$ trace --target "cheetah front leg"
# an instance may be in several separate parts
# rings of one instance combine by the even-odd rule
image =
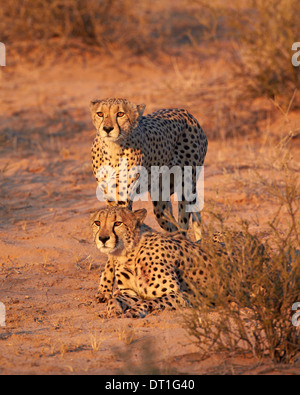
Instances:
[[[176,293],[174,292],[164,296],[152,299],[146,300],[141,299],[141,300],[137,302],[130,308],[126,311],[125,316],[129,318],[144,318],[148,314],[154,311],[160,311],[168,309],[169,310],[176,310],[179,306],[186,307],[190,305],[189,301],[180,293]]]
[[[173,215],[171,202],[165,201],[160,201],[162,200],[158,201],[154,201],[153,204],[153,208],[154,214],[158,223],[160,227],[169,232],[174,232],[178,230],[178,228],[176,225],[176,221]],[[170,217],[174,222],[175,223],[170,222],[169,219]]]
[[[115,275],[115,266],[114,259],[109,257],[104,269],[104,270],[101,275],[99,287],[96,296],[96,298],[99,303],[104,303],[111,299],[112,295],[114,281]]]
[[[195,212],[191,213],[187,211],[186,207],[188,203],[185,200],[178,203],[178,220],[180,229],[182,230],[182,229],[187,231],[189,227],[190,218],[192,215],[192,228],[195,238],[195,242],[200,241],[202,237],[201,226],[201,213],[199,212]]]
[[[109,318],[122,315],[125,312],[136,304],[140,298],[136,295],[129,294],[121,291],[117,290],[114,294],[112,299],[109,300],[107,306],[107,314]]]
[[[183,201],[178,202],[178,221],[180,229],[180,230],[184,230],[187,231],[189,227],[190,213],[186,211],[187,202],[185,200],[181,200]]]
[[[191,185],[187,185],[187,195],[188,196],[184,195],[182,201],[178,202],[178,220],[180,228],[187,231],[189,227],[190,218],[192,215],[192,228],[195,238],[196,242],[201,240],[202,236],[201,231],[201,214],[200,210],[201,206],[201,202],[203,202],[203,192],[201,188],[203,184],[201,181],[200,175],[196,173],[194,168],[192,172],[191,178],[187,177],[187,180],[184,181]],[[197,187],[200,187],[198,192]],[[191,191],[189,190],[192,185]],[[199,181],[199,186],[197,185]]]

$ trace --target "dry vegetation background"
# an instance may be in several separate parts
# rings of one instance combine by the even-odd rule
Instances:
[[[250,0],[246,1],[166,0],[141,1],[125,0],[13,0],[0,6],[0,41],[6,44],[7,67],[0,67],[0,299],[7,307],[6,327],[0,329],[0,373],[207,373],[299,373],[299,337],[291,323],[291,304],[299,300],[299,241],[300,69],[291,64],[292,43],[300,40],[300,9],[297,0]],[[97,305],[94,298],[100,271],[106,259],[95,250],[88,225],[89,213],[98,207],[90,160],[90,149],[94,134],[88,109],[91,98],[124,97],[138,103],[145,103],[148,112],[165,107],[185,107],[197,117],[207,134],[210,145],[205,164],[205,191],[204,228],[208,234],[215,229],[226,230],[229,249],[232,243],[232,230],[246,230],[247,242],[239,246],[238,262],[217,262],[215,275],[224,277],[224,287],[231,290],[230,303],[220,290],[218,309],[223,313],[220,320],[211,319],[206,309],[217,296],[214,291],[203,301],[199,294],[197,307],[186,315],[165,313],[140,320],[104,320],[97,317],[104,306]],[[270,258],[265,266],[252,244],[253,237],[264,243]],[[259,323],[249,338],[245,331],[245,318]],[[239,330],[231,333],[223,317],[231,317]],[[150,203],[147,222],[157,229]]]

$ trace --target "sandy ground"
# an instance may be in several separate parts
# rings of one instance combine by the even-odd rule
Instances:
[[[97,251],[92,241],[88,214],[102,205],[96,198],[96,184],[91,170],[90,150],[94,134],[88,108],[90,100],[97,97],[126,97],[133,101],[147,104],[146,112],[165,107],[186,107],[197,117],[206,130],[210,142],[205,167],[205,199],[220,204],[230,203],[232,207],[231,221],[240,218],[248,219],[254,232],[264,234],[267,222],[276,210],[270,199],[260,195],[251,179],[256,157],[272,156],[271,137],[283,135],[286,130],[286,119],[281,118],[273,125],[265,123],[265,135],[254,137],[241,137],[228,140],[214,140],[210,138],[210,113],[201,96],[188,96],[189,88],[196,85],[195,65],[183,68],[174,57],[159,65],[146,58],[122,59],[122,53],[111,59],[95,55],[77,59],[65,59],[57,63],[52,60],[43,65],[19,64],[1,69],[0,192],[0,301],[6,305],[6,327],[0,327],[0,374],[134,374],[138,373],[223,374],[290,374],[300,373],[299,361],[290,367],[275,366],[268,360],[259,361],[249,356],[228,356],[213,354],[202,362],[197,348],[183,327],[180,314],[164,312],[141,319],[102,319],[98,315],[106,306],[97,304],[94,297],[100,274],[106,258]],[[199,67],[199,83],[213,82],[223,65],[221,60],[213,68],[207,63],[206,73]],[[135,203],[136,208],[146,206],[149,213],[146,222],[157,229],[150,203]],[[299,113],[290,113],[288,121],[290,126],[299,123]],[[294,139],[293,156],[299,160],[300,148],[299,139]],[[116,59],[121,61],[118,67],[114,66]],[[267,172],[262,165],[261,170]]]

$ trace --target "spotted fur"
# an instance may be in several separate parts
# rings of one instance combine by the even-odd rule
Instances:
[[[178,166],[183,171],[184,166],[192,166],[192,193],[196,194],[196,167],[203,165],[207,149],[207,139],[197,120],[184,109],[163,109],[144,116],[145,105],[136,105],[124,99],[113,99],[97,100],[91,102],[92,119],[97,131],[92,150],[93,171],[99,185],[102,185],[109,200],[114,200],[114,196],[110,197],[110,192],[103,182],[108,180],[108,174],[97,175],[97,171],[105,165],[113,167],[117,173],[115,185],[110,185],[110,190],[116,190],[118,198],[116,203],[131,208],[132,204],[134,186],[138,180],[127,178],[127,184],[122,186],[119,180],[119,170],[124,171],[118,167],[120,158],[127,160],[127,166],[130,170],[136,166],[144,166],[150,175],[152,166],[166,166],[170,169],[174,166]],[[165,230],[172,232],[179,228],[185,230],[189,229],[190,212],[187,212],[186,206],[195,202],[188,202],[184,195],[178,206],[178,227],[173,216],[171,202],[163,200],[161,190],[159,200],[153,202],[153,210],[159,225]],[[200,213],[196,213],[193,217],[193,228],[196,229],[196,224],[200,219]],[[170,195],[174,194],[174,177],[170,178]],[[150,181],[147,189],[150,191]]]
[[[189,304],[188,296],[191,291],[190,284],[197,284],[200,290],[206,283],[211,265],[207,255],[198,244],[189,241],[179,233],[167,233],[161,234],[142,227],[147,211],[144,209],[133,212],[128,209],[116,206],[103,209],[98,211],[92,215],[92,226],[95,242],[100,251],[108,255],[108,262],[101,276],[100,284],[97,297],[100,302],[108,302],[108,316],[113,316],[125,313],[128,317],[143,317],[154,310],[175,309],[179,306],[185,306]],[[113,292],[114,283],[116,287]]]

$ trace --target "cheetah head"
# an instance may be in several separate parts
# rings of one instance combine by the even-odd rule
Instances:
[[[133,212],[126,208],[122,208],[117,206],[110,206],[96,212],[91,215],[91,222],[94,239],[97,247],[100,251],[106,254],[118,256],[126,255],[129,251],[133,249],[138,242],[140,235],[140,228],[147,214],[147,210],[145,209],[138,210]]]
[[[102,139],[106,139],[108,141],[118,141],[127,136],[137,126],[140,119],[143,114],[146,105],[136,105],[124,99],[106,99],[104,100],[95,100],[90,103],[90,107],[93,123],[98,133]]]

